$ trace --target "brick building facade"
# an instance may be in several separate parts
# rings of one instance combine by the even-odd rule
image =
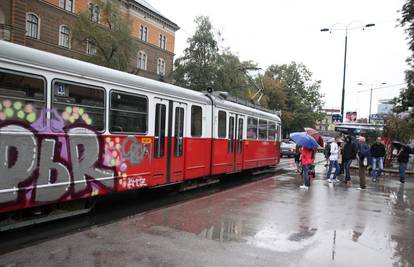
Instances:
[[[77,19],[77,15],[81,12],[91,12],[90,7],[94,5],[92,0],[0,0],[0,38],[8,41],[65,56],[79,59],[88,54],[87,44],[80,44],[70,39],[66,43],[65,34],[70,32]],[[122,10],[131,20],[132,34],[138,45],[138,51],[136,56],[130,60],[129,72],[149,78],[169,82],[173,81],[171,75],[173,67],[175,33],[179,28],[176,24],[167,19],[144,0],[120,0]]]

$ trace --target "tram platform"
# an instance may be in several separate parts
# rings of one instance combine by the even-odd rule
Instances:
[[[414,266],[414,255],[411,250],[414,245],[414,183],[410,179],[403,185],[394,177],[386,177],[378,183],[368,182],[367,190],[357,190],[359,177],[353,176],[353,185],[332,184],[323,180],[325,169],[321,163],[316,168],[316,178],[308,192],[298,188],[302,181],[287,158],[281,164],[288,172],[257,180],[210,195],[128,217],[108,224],[93,227],[16,250],[0,256],[0,266],[186,266],[393,266]]]

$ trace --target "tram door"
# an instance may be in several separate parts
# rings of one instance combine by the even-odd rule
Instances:
[[[230,172],[238,172],[242,170],[243,152],[243,145],[242,141],[243,137],[244,117],[240,115],[236,114],[230,114],[229,119],[228,152],[231,156],[230,155],[231,161],[231,168]]]
[[[183,138],[184,134],[184,128],[186,112],[186,104],[175,102],[171,100],[156,98],[154,101],[155,116],[154,125],[154,135],[153,158],[152,167],[153,165],[153,179],[156,184],[171,183],[183,180],[184,174],[184,159],[183,155],[184,151],[184,142]]]
[[[186,119],[187,109],[187,104],[176,102],[172,102],[173,109],[171,113],[172,115],[172,130],[170,154],[171,161],[170,182],[175,182],[183,180],[184,176],[184,132]]]

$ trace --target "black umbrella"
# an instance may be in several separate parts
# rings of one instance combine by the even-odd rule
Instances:
[[[408,146],[404,143],[397,141],[393,141],[392,144],[395,149],[400,150],[402,146],[403,147],[407,147]]]

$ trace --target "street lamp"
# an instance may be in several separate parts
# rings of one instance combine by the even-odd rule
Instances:
[[[345,90],[346,66],[347,52],[347,42],[348,30],[362,29],[363,30],[366,28],[375,26],[375,24],[373,23],[365,24],[365,25],[360,22],[356,21],[351,21],[350,23],[346,24],[341,23],[337,23],[333,24],[330,28],[323,28],[319,31],[323,32],[327,32],[331,33],[334,31],[341,30],[345,30],[345,48],[344,57],[343,78],[342,91],[341,110],[342,118],[344,118],[344,110]],[[336,28],[334,27],[338,25],[342,25],[344,27],[342,28]],[[351,27],[353,24],[354,26],[356,22],[360,25]]]
[[[372,82],[369,84],[365,84],[360,82],[356,85],[363,86],[370,85],[370,99],[369,112],[368,123],[371,123],[371,114],[372,98],[372,93],[374,85],[379,86],[388,84],[385,82]],[[376,87],[375,89],[377,89]]]

